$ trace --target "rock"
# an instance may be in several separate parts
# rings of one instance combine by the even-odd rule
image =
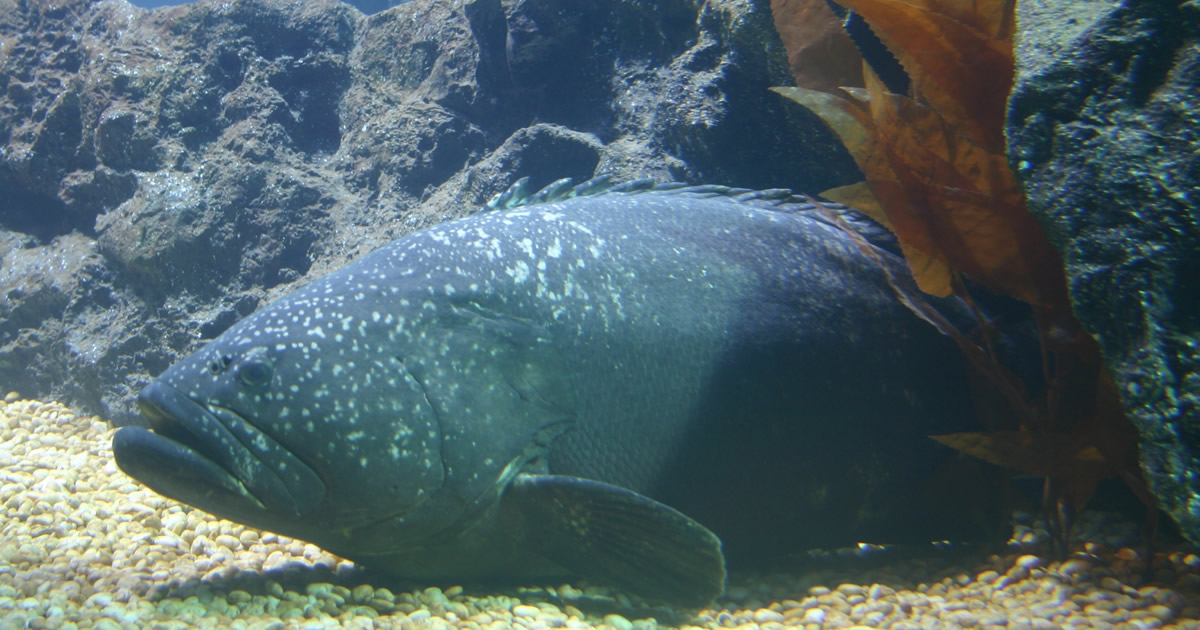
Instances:
[[[1200,348],[1200,132],[1200,6],[1193,2],[1056,1],[1019,3],[1018,75],[1009,110],[1010,158],[1025,188],[1031,211],[1040,219],[1064,260],[1077,319],[1100,341],[1107,364],[1121,391],[1125,409],[1140,433],[1142,465],[1154,493],[1193,544],[1200,544]]]
[[[376,13],[412,0],[348,0],[347,4],[353,6],[363,13],[368,14]],[[184,0],[131,0],[131,4],[139,7],[148,8],[181,4],[185,3]]]
[[[0,258],[0,380],[24,395],[63,400],[122,423],[137,422],[132,396],[147,380],[275,295],[417,228],[466,213],[526,174],[539,186],[563,176],[585,178],[604,171],[623,178],[643,177],[815,191],[854,181],[857,171],[836,140],[812,116],[765,89],[791,80],[765,3],[740,0],[642,2],[603,0],[565,12],[555,0],[415,0],[369,16],[335,0],[222,2],[214,0],[148,10],[119,1],[64,0],[56,3],[0,3]]]
[[[620,614],[611,613],[604,616],[603,619],[604,624],[610,626],[615,630],[632,630],[633,626],[632,622]]]

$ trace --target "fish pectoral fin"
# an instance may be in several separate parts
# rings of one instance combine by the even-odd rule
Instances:
[[[518,474],[503,496],[505,509],[516,509],[524,517],[526,537],[532,547],[548,559],[583,577],[599,580],[652,600],[663,600],[679,606],[700,607],[707,605],[722,592],[725,578],[724,558],[720,539],[707,528],[673,508],[630,490],[598,481],[569,476]]]

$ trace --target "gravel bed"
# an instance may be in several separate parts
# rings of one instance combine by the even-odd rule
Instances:
[[[156,495],[120,473],[110,454],[111,428],[97,417],[79,416],[60,404],[23,400],[11,393],[0,405],[0,628],[109,629],[140,627],[164,629],[217,628],[256,630],[347,628],[370,629],[601,628],[645,630],[670,624],[686,628],[892,628],[896,630],[978,628],[1200,628],[1200,556],[1187,550],[1159,550],[1150,572],[1141,551],[1115,544],[1129,534],[1085,519],[1080,528],[1091,542],[1079,546],[1068,560],[1058,563],[1030,552],[1043,536],[1030,522],[1018,525],[1010,553],[956,560],[937,554],[870,563],[822,562],[813,568],[788,574],[734,575],[726,594],[709,610],[680,612],[648,607],[602,587],[567,585],[518,588],[447,585],[426,588],[387,580],[309,544],[222,520]]]

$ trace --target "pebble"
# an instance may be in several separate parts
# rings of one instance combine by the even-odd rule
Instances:
[[[1035,555],[1023,555],[1016,559],[1015,566],[1025,570],[1029,570],[1038,567],[1042,565],[1042,559]]]
[[[632,622],[627,619],[623,616],[619,614],[608,614],[603,616],[603,623],[604,623],[610,626],[615,630],[631,630],[633,626]]]
[[[363,603],[371,601],[375,596],[375,590],[370,584],[362,584],[355,587],[351,592],[352,601],[359,603]]]
[[[574,606],[591,597],[615,601],[620,610],[637,612],[629,597],[602,586],[572,584],[486,593],[459,584],[398,593],[363,581],[363,574],[351,563],[303,542],[215,518],[159,496],[124,477],[110,459],[111,429],[97,419],[77,416],[61,405],[11,399],[0,403],[0,522],[0,627],[113,629],[144,626],[173,630],[220,628],[243,630],[399,628],[493,630],[511,628],[588,630],[601,625],[616,630],[657,630],[663,617],[598,610],[587,614]],[[715,608],[698,611],[683,627],[693,630],[719,627],[773,630],[798,626],[810,630],[882,628],[921,630],[925,628],[1113,628],[1200,627],[1200,556],[1189,550],[1163,550],[1155,560],[1156,580],[1145,584],[1139,574],[1144,561],[1134,545],[1081,518],[1079,527],[1103,542],[1088,542],[1067,562],[1055,562],[1021,545],[1021,540],[1046,540],[1031,516],[1015,531],[1011,553],[992,556],[973,567],[920,559],[872,569],[824,569],[792,575],[747,576],[736,574]],[[36,470],[21,466],[24,461],[40,462]]]

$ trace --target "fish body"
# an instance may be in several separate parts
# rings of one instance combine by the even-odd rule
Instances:
[[[884,251],[870,255],[816,211],[772,194],[739,196],[724,189],[631,186],[616,192],[578,191],[578,196],[487,211],[410,234],[260,309],[160,376],[138,398],[151,427],[124,427],[113,438],[118,466],[158,492],[235,521],[306,540],[374,568],[417,579],[581,575],[684,605],[704,605],[721,591],[726,559],[751,562],[806,548],[894,538],[945,538],[913,493],[944,453],[926,435],[962,430],[970,416],[961,358],[951,342],[899,304],[878,263],[903,265]]]

